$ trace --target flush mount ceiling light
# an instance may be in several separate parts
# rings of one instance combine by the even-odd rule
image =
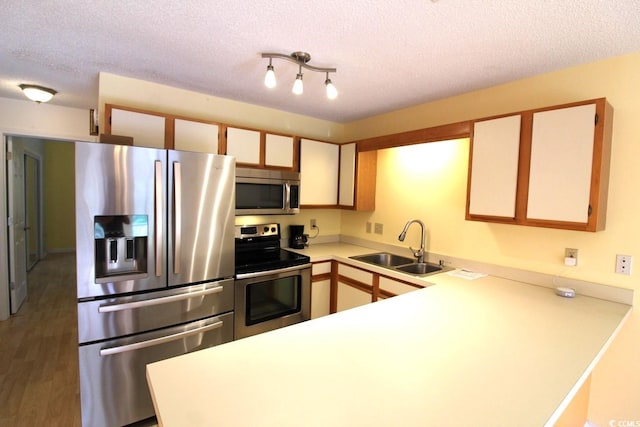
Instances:
[[[274,88],[276,85],[276,78],[272,61],[273,58],[283,59],[297,64],[299,68],[292,90],[293,94],[300,95],[303,93],[303,77],[302,68],[317,72],[326,73],[326,77],[325,84],[327,97],[330,99],[335,99],[339,93],[329,77],[329,73],[335,73],[337,68],[326,68],[313,66],[308,64],[311,58],[310,53],[298,51],[289,55],[274,53],[262,53],[262,58],[269,58],[269,63],[264,81],[265,85],[269,88]]]
[[[58,92],[54,90],[46,87],[37,85],[25,84],[20,84],[19,86],[27,98],[38,103],[47,102]]]

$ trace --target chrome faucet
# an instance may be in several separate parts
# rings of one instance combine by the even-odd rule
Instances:
[[[421,229],[421,245],[420,249],[416,251],[413,248],[409,247],[412,252],[414,257],[418,258],[418,263],[424,263],[425,244],[425,240],[426,236],[424,223],[420,220],[416,219],[412,219],[407,222],[404,227],[398,238],[401,242],[405,240],[406,234],[409,227],[412,223],[416,223],[420,225]]]

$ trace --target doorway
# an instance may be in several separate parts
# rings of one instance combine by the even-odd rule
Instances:
[[[75,175],[74,144],[68,141],[18,136],[6,136],[8,156],[6,189],[7,193],[8,226],[8,253],[10,308],[12,316],[18,313],[24,303],[28,298],[29,272],[48,255],[60,253],[75,254]],[[68,285],[75,287],[75,282]]]

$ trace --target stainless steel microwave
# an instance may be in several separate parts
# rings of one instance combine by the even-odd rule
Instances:
[[[245,215],[259,215],[292,214],[300,213],[300,176],[298,172],[243,168],[236,168],[236,207],[235,212],[236,216]]]

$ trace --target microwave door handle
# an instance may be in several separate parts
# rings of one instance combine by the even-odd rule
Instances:
[[[174,195],[173,218],[174,224],[173,228],[174,234],[174,240],[173,251],[174,261],[173,274],[180,274],[181,268],[181,260],[182,238],[181,234],[182,228],[181,224],[182,202],[182,186],[181,165],[178,161],[173,164],[174,170]]]
[[[155,220],[155,246],[154,250],[155,256],[155,275],[158,277],[162,276],[163,266],[162,252],[163,234],[163,222],[164,224],[162,208],[163,203],[162,168],[162,162],[156,159],[155,164],[155,180],[154,184],[155,200],[154,212]]]
[[[284,184],[285,191],[284,192],[284,199],[283,204],[284,210],[288,212],[290,209],[290,182],[289,184],[288,182]]]

